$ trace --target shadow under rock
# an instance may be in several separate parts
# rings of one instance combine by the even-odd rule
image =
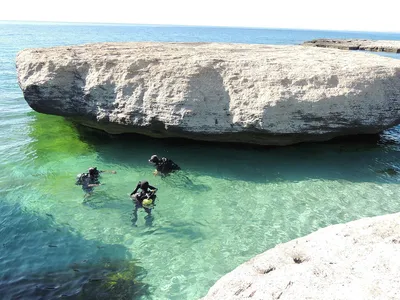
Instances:
[[[219,178],[257,182],[298,181],[312,179],[339,180],[345,180],[353,182],[375,182],[398,183],[397,173],[400,169],[400,131],[398,126],[377,135],[361,135],[336,138],[327,142],[313,143],[305,143],[283,147],[270,147],[251,145],[204,142],[173,138],[169,139],[158,139],[136,134],[109,135],[97,130],[77,125],[77,130],[81,139],[95,148],[98,154],[104,161],[125,165],[148,167],[150,177],[154,168],[149,165],[148,160],[153,153],[170,158],[180,165],[183,171],[188,171],[185,175],[193,184],[196,190],[196,176],[208,176]],[[173,174],[169,180],[172,184],[185,185],[185,180],[174,184]]]

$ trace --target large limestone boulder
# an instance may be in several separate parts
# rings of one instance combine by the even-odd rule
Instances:
[[[264,300],[295,300],[299,299],[322,300],[373,300],[400,299],[400,232],[400,213],[391,215],[363,219],[345,224],[330,226],[304,237],[282,244],[255,257],[221,278],[209,291],[203,300],[241,299]]]
[[[239,142],[269,145],[285,145],[307,141],[323,141],[338,136],[357,134],[374,134],[400,123],[400,61],[375,55],[301,46],[282,46],[204,43],[109,43],[42,49],[28,49],[19,53],[16,60],[19,83],[28,104],[38,112],[66,116],[85,125],[101,129],[111,133],[135,132],[157,137],[182,137],[201,140]]]

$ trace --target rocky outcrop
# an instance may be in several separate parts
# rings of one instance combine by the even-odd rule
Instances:
[[[394,214],[385,216],[363,219],[345,224],[330,226],[304,237],[282,244],[255,257],[221,278],[209,291],[203,300],[241,299],[284,300],[302,299],[323,300],[351,300],[400,299],[400,281],[398,277],[400,269],[400,235],[400,214]]]
[[[104,43],[76,46],[25,50],[19,53],[16,60],[19,83],[28,104],[38,112],[69,117],[80,123],[112,133],[134,132],[157,137],[177,137],[213,141],[241,142],[268,145],[285,145],[307,141],[325,141],[337,136],[356,134],[374,134],[400,123],[400,60],[332,49],[319,49],[301,46],[282,46],[204,43]]]
[[[307,41],[302,44],[305,46],[310,46],[328,48],[335,48],[345,50],[359,50],[379,52],[387,52],[400,53],[400,41],[388,40],[376,40],[354,39],[316,39],[311,41]]]

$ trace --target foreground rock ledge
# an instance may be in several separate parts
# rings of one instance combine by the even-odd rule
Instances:
[[[374,134],[400,123],[399,103],[400,99],[400,60],[364,54],[301,46],[281,46],[207,43],[104,43],[76,46],[25,50],[19,53],[16,60],[19,83],[28,104],[38,112],[69,117],[77,122],[115,134],[131,132],[144,134],[156,137],[180,137],[202,140],[251,143],[265,145],[285,145],[308,141],[325,141],[337,136],[357,134]]]
[[[203,300],[239,299],[286,300],[304,299],[339,300],[371,300],[400,299],[400,282],[399,278],[400,266],[400,213],[391,215],[363,219],[345,224],[330,226],[309,235],[278,246],[255,257],[220,279],[209,291]]]
[[[314,39],[316,40],[307,41],[302,44],[308,46],[320,47],[329,48],[335,48],[345,50],[358,50],[378,52],[387,52],[400,53],[400,41],[388,40],[377,40],[355,39]]]

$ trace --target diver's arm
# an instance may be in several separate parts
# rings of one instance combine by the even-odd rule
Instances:
[[[135,189],[130,195],[131,196],[137,192],[137,191],[140,187],[140,183],[139,182]]]
[[[155,176],[159,174],[160,173],[162,173],[163,165],[163,163],[160,163],[156,164],[156,169],[153,173]]]
[[[155,187],[149,185],[149,188],[151,192],[150,194],[153,195],[157,192],[158,189]]]
[[[168,163],[165,161],[164,160],[160,167],[160,171],[162,174],[166,174],[168,171]]]
[[[98,180],[97,178],[89,178],[88,187],[93,187],[100,186],[101,184]]]
[[[100,170],[99,173],[109,173],[116,174],[117,172],[113,170]]]

